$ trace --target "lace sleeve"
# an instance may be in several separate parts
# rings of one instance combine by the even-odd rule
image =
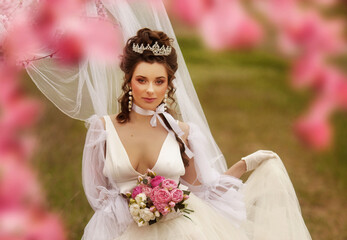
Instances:
[[[237,226],[244,220],[246,219],[246,212],[242,190],[244,185],[241,180],[232,176],[221,173],[211,166],[209,158],[211,158],[208,153],[211,151],[206,151],[208,144],[206,139],[200,130],[198,126],[192,123],[188,123],[190,128],[188,138],[189,145],[194,154],[194,165],[197,178],[202,185],[192,185],[185,181],[181,177],[181,182],[185,185],[196,195],[207,202]]]
[[[94,115],[87,120],[86,125],[88,128],[83,154],[82,169],[82,180],[85,193],[89,203],[95,212],[85,228],[82,240],[109,240],[114,238],[124,231],[128,224],[131,220],[126,200],[119,194],[119,189],[113,186],[109,183],[108,179],[103,173],[105,158],[105,148],[107,133],[104,128],[102,121],[97,115]]]

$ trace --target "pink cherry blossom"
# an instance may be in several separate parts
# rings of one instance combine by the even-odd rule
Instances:
[[[41,191],[36,180],[36,176],[30,168],[21,162],[14,159],[6,161],[5,162],[3,158],[0,168],[2,173],[2,180],[0,183],[0,208],[3,209],[13,208],[20,205],[24,206],[28,206],[33,204],[37,206],[43,203],[43,196]]]
[[[319,150],[324,150],[330,147],[331,143],[332,131],[331,127],[329,123],[326,119],[305,117],[306,118],[302,118],[295,122],[294,127],[294,131],[301,141],[308,146],[314,149]]]
[[[0,91],[0,104],[5,108],[7,107],[21,96],[19,89],[19,82],[17,78],[17,73],[15,69],[13,69],[7,68],[3,66],[1,67],[0,68],[0,86],[1,84]]]
[[[42,47],[40,44],[40,40],[38,36],[32,27],[30,19],[28,12],[22,11],[21,15],[17,15],[11,22],[11,26],[8,28],[8,32],[3,37],[3,50],[6,57],[6,61],[10,62],[14,62],[32,58],[37,51]]]
[[[32,221],[32,225],[31,225],[27,235],[27,239],[42,239],[61,240],[66,239],[66,232],[62,224],[62,220],[60,216],[49,213],[45,213],[40,216],[39,215],[39,219],[36,223]]]
[[[30,127],[35,123],[37,122],[41,115],[42,105],[38,100],[30,98],[25,98],[23,97],[12,103],[8,109],[6,109],[6,114],[3,119],[3,121],[8,127],[13,128],[19,128]]]
[[[19,208],[17,209],[13,209],[2,211],[0,213],[0,224],[2,227],[1,231],[1,235],[3,239],[42,239],[62,240],[66,239],[66,232],[62,225],[62,220],[59,216],[43,212],[42,210],[36,209],[22,208],[24,209]]]
[[[341,81],[340,82],[339,86],[335,94],[336,100],[337,103],[339,107],[344,108],[342,109],[347,110],[347,77],[342,77]]]
[[[263,1],[253,0],[253,4],[258,11],[262,13],[263,16],[270,20],[272,24],[279,25],[283,24],[287,19],[291,19],[296,16],[298,11],[297,7],[296,0],[269,0]]]
[[[319,52],[316,52],[308,54],[302,56],[294,61],[292,69],[291,78],[291,83],[293,87],[298,88],[309,87],[313,87],[317,78],[321,71],[324,65],[323,59],[323,55],[318,53]]]
[[[252,47],[260,43],[262,39],[262,31],[259,25],[247,15],[240,5],[239,1],[233,0],[219,0],[221,1],[216,1],[212,8],[207,12],[201,23],[199,28],[206,44],[213,49],[219,50],[227,48],[246,47]]]
[[[87,19],[87,18],[74,24],[69,25],[69,27],[65,29],[64,35],[58,40],[56,45],[57,55],[64,63],[73,64],[78,62],[86,57],[89,57],[95,60],[112,61],[116,61],[120,49],[119,42],[120,44],[119,35],[120,35],[114,25],[107,21],[103,21],[94,19]]]
[[[286,45],[292,45],[291,49],[295,49],[296,52],[300,51],[305,52],[317,51],[331,54],[334,53],[338,53],[347,47],[346,46],[343,40],[342,36],[343,22],[336,20],[324,21],[322,17],[315,12],[312,11],[308,12],[303,13],[298,13],[292,16],[291,15],[292,19],[286,19],[285,23],[279,29],[281,32],[280,37],[282,42],[286,42]]]
[[[199,24],[202,20],[206,13],[212,6],[214,1],[212,0],[188,0],[190,1],[182,0],[173,0],[169,6],[168,7],[172,12],[176,16],[187,24],[190,25],[194,26]]]

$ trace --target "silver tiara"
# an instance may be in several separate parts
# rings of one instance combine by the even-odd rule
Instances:
[[[166,56],[170,54],[172,49],[171,46],[169,46],[165,47],[164,45],[161,47],[159,47],[158,42],[157,44],[157,40],[154,45],[151,47],[148,43],[146,47],[145,48],[143,44],[142,43],[140,47],[138,44],[133,43],[133,51],[138,53],[142,54],[144,50],[149,50],[153,52],[153,54],[158,56],[162,55]]]

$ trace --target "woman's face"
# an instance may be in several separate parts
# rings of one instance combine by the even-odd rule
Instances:
[[[165,96],[166,91],[168,87],[168,75],[164,64],[159,63],[155,62],[154,63],[140,62],[136,67],[133,74],[130,84],[132,88],[133,98],[133,102],[141,108],[151,110],[155,110],[157,106],[161,103]]]

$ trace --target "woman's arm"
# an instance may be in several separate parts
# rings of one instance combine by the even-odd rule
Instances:
[[[193,156],[190,160],[189,158],[189,166],[186,166],[185,169],[185,176],[184,174],[181,178],[187,182],[192,185],[201,185],[201,184],[197,178],[197,174],[195,168],[194,158]],[[190,148],[188,140],[189,130],[189,125],[185,123],[181,122],[179,122],[179,126],[184,133],[185,134],[181,137],[183,141],[184,141],[187,147]]]
[[[233,175],[223,174],[217,171],[210,163],[210,157],[214,157],[207,149],[209,143],[200,130],[199,127],[192,123],[187,123],[187,124],[179,122],[181,130],[185,133],[181,138],[194,153],[194,158],[189,160],[189,165],[186,169],[185,175],[181,179],[183,184],[188,187],[192,193],[210,204],[223,215],[237,224],[246,219],[246,214],[242,191],[243,185],[242,180],[233,176],[234,175],[239,175],[243,172],[241,167],[243,162],[234,165],[226,172]]]
[[[237,162],[228,169],[224,174],[232,176],[238,178],[240,178],[246,171],[247,170],[245,161],[244,160],[240,160]]]
[[[198,185],[202,184],[197,180],[197,177],[194,165],[194,158],[189,159],[189,166],[186,167],[186,171],[184,176],[182,176],[183,179],[189,183],[193,185]],[[245,173],[247,169],[246,164],[244,160],[240,160],[229,168],[224,174],[239,178]],[[185,123],[181,122],[179,122],[180,129],[185,133],[182,137],[182,139],[189,148],[189,143],[187,139],[189,134],[189,125]]]

